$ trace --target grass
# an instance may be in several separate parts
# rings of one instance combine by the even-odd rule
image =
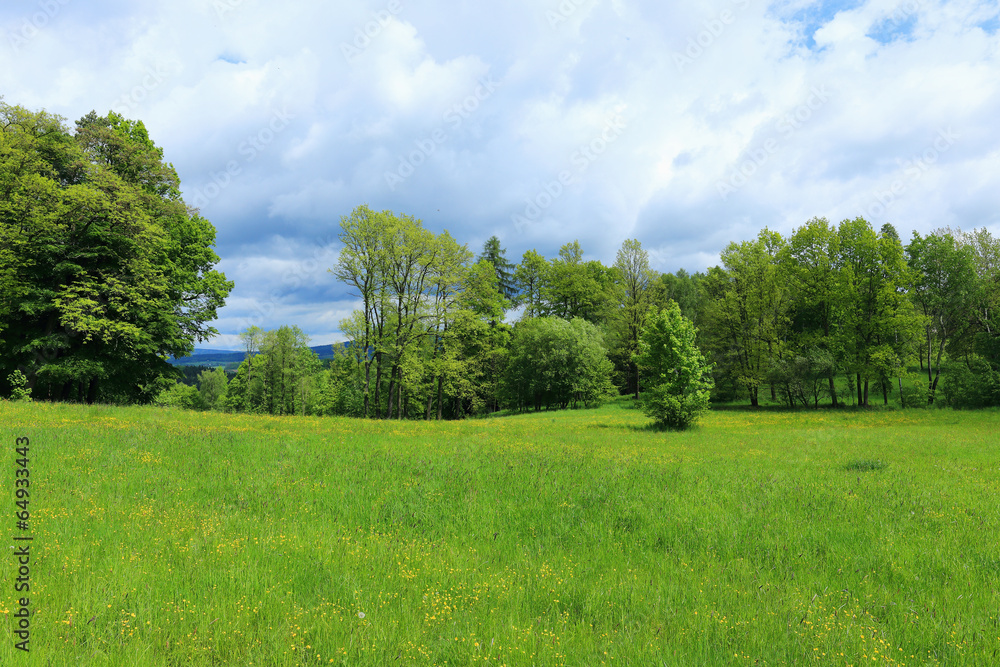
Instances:
[[[31,436],[31,664],[72,665],[452,665],[989,664],[997,661],[1000,551],[998,412],[904,411],[714,411],[689,433],[649,431],[642,413],[619,402],[603,408],[438,424],[204,414],[153,409],[0,403],[0,442],[5,442],[8,536],[14,535],[14,438]],[[29,664],[14,647],[15,567],[12,559],[0,565],[0,663]]]

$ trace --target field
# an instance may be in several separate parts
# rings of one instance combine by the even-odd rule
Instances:
[[[371,665],[426,664],[568,665],[989,664],[1000,661],[1000,497],[1000,412],[714,410],[690,433],[651,432],[642,414],[620,401],[605,408],[437,424],[202,414],[168,410],[0,403],[7,550],[16,544],[15,437],[30,436],[30,657],[15,649],[17,559],[0,561],[0,663],[43,665]]]

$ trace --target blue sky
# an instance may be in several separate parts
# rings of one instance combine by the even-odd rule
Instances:
[[[216,325],[222,335],[204,346],[233,349],[243,327],[297,324],[318,344],[340,341],[339,324],[356,302],[326,270],[336,260],[338,221],[359,204],[411,214],[435,231],[447,230],[477,253],[490,235],[499,235],[513,262],[530,248],[552,258],[564,243],[579,238],[587,257],[610,263],[623,240],[638,237],[660,271],[701,270],[716,263],[725,244],[752,237],[765,226],[786,234],[815,215],[837,221],[862,215],[878,226],[891,221],[905,238],[944,226],[1000,230],[1000,11],[996,2],[910,0],[825,2],[729,0],[694,4],[619,0],[514,0],[504,3],[385,0],[339,2],[239,0],[116,1],[36,0],[6,2],[0,9],[0,93],[7,102],[62,114],[70,123],[93,109],[141,119],[181,176],[185,197],[217,226],[221,268],[237,284]]]

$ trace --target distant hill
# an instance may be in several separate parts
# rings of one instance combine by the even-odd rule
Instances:
[[[222,366],[228,364],[242,362],[245,357],[245,352],[204,348],[195,348],[193,354],[186,357],[169,359],[170,363],[179,366]],[[309,347],[322,360],[334,358],[333,346],[347,347],[347,343],[329,344]]]

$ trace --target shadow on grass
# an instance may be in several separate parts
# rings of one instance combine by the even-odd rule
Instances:
[[[842,412],[848,413],[855,412],[865,412],[894,411],[900,409],[894,406],[887,407],[879,405],[864,406],[842,405],[835,407],[828,405],[821,405],[817,408],[813,407],[806,408],[801,406],[791,407],[784,405],[761,405],[756,407],[746,404],[712,404],[709,411],[728,412],[771,413],[799,413]]]
[[[888,466],[888,463],[879,459],[865,459],[850,462],[844,466],[844,470],[852,472],[866,472],[882,470]]]

